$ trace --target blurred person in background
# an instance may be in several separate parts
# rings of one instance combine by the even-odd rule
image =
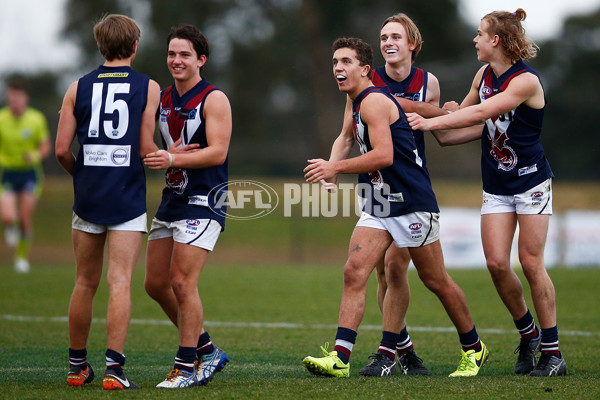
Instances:
[[[6,92],[7,106],[0,110],[0,168],[2,172],[2,185],[0,189],[0,207],[2,222],[4,226],[4,236],[7,246],[15,248],[14,261],[14,269],[20,273],[27,273],[30,269],[30,263],[28,258],[33,234],[33,217],[42,188],[43,178],[42,161],[48,157],[51,151],[51,146],[46,118],[40,111],[29,107],[29,95],[24,81],[20,79],[13,79],[8,84],[8,88]]]

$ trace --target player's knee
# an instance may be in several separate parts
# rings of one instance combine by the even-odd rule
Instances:
[[[92,279],[82,278],[81,277],[76,280],[75,289],[75,290],[84,291],[92,294],[94,296],[99,286],[100,281],[96,279]]]
[[[438,294],[447,289],[451,287],[452,282],[447,274],[433,273],[423,273],[421,270],[419,273],[419,277],[425,286],[431,291],[436,294]]]
[[[366,273],[365,268],[352,262],[349,260],[346,264],[344,268],[344,287],[354,287],[364,285],[369,274]]]
[[[155,280],[146,278],[144,282],[144,287],[146,292],[152,299],[156,300],[160,299],[167,290],[170,290],[170,285],[166,285],[162,282]]]
[[[500,277],[506,273],[507,273],[509,266],[509,261],[501,258],[490,257],[486,257],[486,262],[488,270],[493,277]]]
[[[185,302],[187,298],[191,295],[191,293],[196,287],[187,282],[186,279],[176,277],[172,277],[171,282],[171,288],[173,291],[178,302],[181,303]]]
[[[440,292],[443,287],[443,284],[438,280],[431,278],[424,278],[426,279],[422,279],[423,284],[431,291],[436,294]]]
[[[407,278],[407,274],[406,270],[401,270],[394,268],[390,268],[392,269],[386,269],[386,280],[388,285],[394,287],[404,286],[403,285],[404,282]]]
[[[530,284],[540,281],[545,280],[549,280],[548,274],[544,267],[543,260],[535,257],[531,257],[527,258],[521,258],[520,261],[522,268],[523,273],[525,277]]]
[[[529,271],[535,271],[541,268],[543,268],[543,258],[528,254],[524,255],[520,255],[519,260],[524,271],[526,270]]]

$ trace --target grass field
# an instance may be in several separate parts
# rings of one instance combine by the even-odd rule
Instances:
[[[537,379],[513,375],[513,368],[518,335],[485,270],[450,270],[451,275],[465,291],[479,333],[491,351],[491,358],[475,379],[451,379],[446,376],[456,368],[460,354],[458,338],[439,301],[425,289],[414,271],[410,271],[411,303],[407,319],[412,339],[419,354],[433,374],[428,377],[397,376],[385,379],[368,379],[357,376],[380,341],[381,317],[375,300],[376,282],[370,281],[367,309],[351,360],[352,370],[350,379],[331,379],[314,377],[305,370],[300,361],[307,355],[320,355],[319,346],[334,339],[342,281],[342,271],[345,249],[355,219],[284,219],[277,215],[252,222],[230,222],[201,278],[200,289],[205,308],[206,327],[215,343],[227,352],[232,361],[208,386],[175,391],[161,391],[154,388],[171,368],[177,347],[177,334],[160,309],[143,291],[143,257],[134,276],[132,321],[126,346],[128,376],[142,389],[118,393],[103,392],[100,378],[83,388],[68,388],[66,384],[68,337],[66,315],[75,273],[70,238],[71,187],[68,180],[49,180],[36,219],[36,235],[30,275],[19,275],[13,272],[9,250],[0,243],[0,399],[103,399],[114,396],[136,399],[178,398],[263,399],[289,398],[328,399],[396,398],[405,399],[600,399],[600,290],[600,268],[578,269],[555,268],[549,271],[556,287],[560,342],[569,367],[569,376]],[[102,376],[106,341],[105,324],[107,289],[104,280],[95,301],[94,320],[88,346],[88,357],[98,375]],[[477,206],[480,190],[477,184],[461,185],[450,183],[447,188],[436,188],[441,205]],[[556,187],[556,209],[562,209],[559,193],[570,192],[583,208],[591,208],[597,203],[599,189],[573,186],[560,192]],[[149,190],[149,211],[154,211],[160,184],[154,183]]]
[[[351,377],[347,379],[314,378],[303,367],[300,360],[307,355],[319,355],[319,346],[326,341],[333,342],[342,283],[340,267],[332,265],[274,266],[212,264],[206,269],[200,283],[205,309],[206,327],[216,344],[226,350],[232,361],[207,387],[162,392],[154,387],[170,369],[177,346],[177,334],[157,306],[143,291],[143,268],[138,268],[135,275],[133,295],[133,318],[126,350],[128,376],[142,388],[117,395],[124,398],[146,399],[163,398],[228,398],[235,399],[258,398],[391,398],[423,399],[432,398],[457,399],[472,398],[533,399],[597,399],[600,395],[600,368],[597,361],[600,356],[600,320],[598,316],[600,269],[552,269],[551,275],[556,285],[561,346],[569,365],[569,376],[557,378],[518,377],[512,373],[518,336],[485,271],[450,271],[453,277],[466,292],[479,333],[491,351],[491,358],[475,379],[452,379],[445,377],[456,368],[459,358],[458,338],[436,297],[425,289],[414,272],[410,273],[412,296],[408,319],[412,339],[419,353],[433,373],[430,377],[361,378],[357,375],[370,353],[376,350],[380,336],[380,316],[375,299],[375,281],[370,282],[367,310],[352,357]],[[4,262],[0,267],[0,398],[17,399],[107,398],[99,379],[84,388],[68,388],[66,384],[68,336],[66,318],[73,277],[72,267],[49,263],[26,276],[14,274],[10,264]],[[104,325],[107,290],[103,282],[96,299],[93,324],[88,349],[90,362],[102,375],[106,335]]]

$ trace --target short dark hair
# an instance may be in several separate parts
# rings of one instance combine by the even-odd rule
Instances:
[[[8,80],[7,85],[7,89],[22,91],[24,92],[28,92],[28,86],[24,78],[20,76],[13,76]]]
[[[359,38],[347,38],[343,37],[335,40],[332,46],[333,53],[334,52],[339,49],[344,48],[349,48],[355,50],[359,64],[359,65],[363,66],[367,65],[372,68],[373,62],[373,52],[371,47],[368,43],[363,40]],[[371,71],[369,71],[368,77],[371,78]]]
[[[188,40],[191,42],[197,54],[198,58],[203,55],[207,58],[209,57],[209,46],[208,42],[206,38],[200,30],[196,27],[189,24],[185,24],[180,26],[172,27],[170,33],[167,38],[167,48],[172,39],[176,38]]]

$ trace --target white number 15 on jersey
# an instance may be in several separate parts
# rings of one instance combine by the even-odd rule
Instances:
[[[116,128],[113,121],[104,121],[102,128],[104,133],[108,138],[115,139],[120,139],[126,134],[129,123],[129,112],[127,102],[122,99],[115,99],[115,94],[128,94],[130,90],[130,83],[108,83],[106,97],[104,100],[104,110],[102,110],[103,95],[103,89],[104,83],[94,83],[93,86],[91,106],[91,117],[88,132],[88,137],[98,137],[100,128],[100,116],[101,112],[108,114],[118,113]]]

